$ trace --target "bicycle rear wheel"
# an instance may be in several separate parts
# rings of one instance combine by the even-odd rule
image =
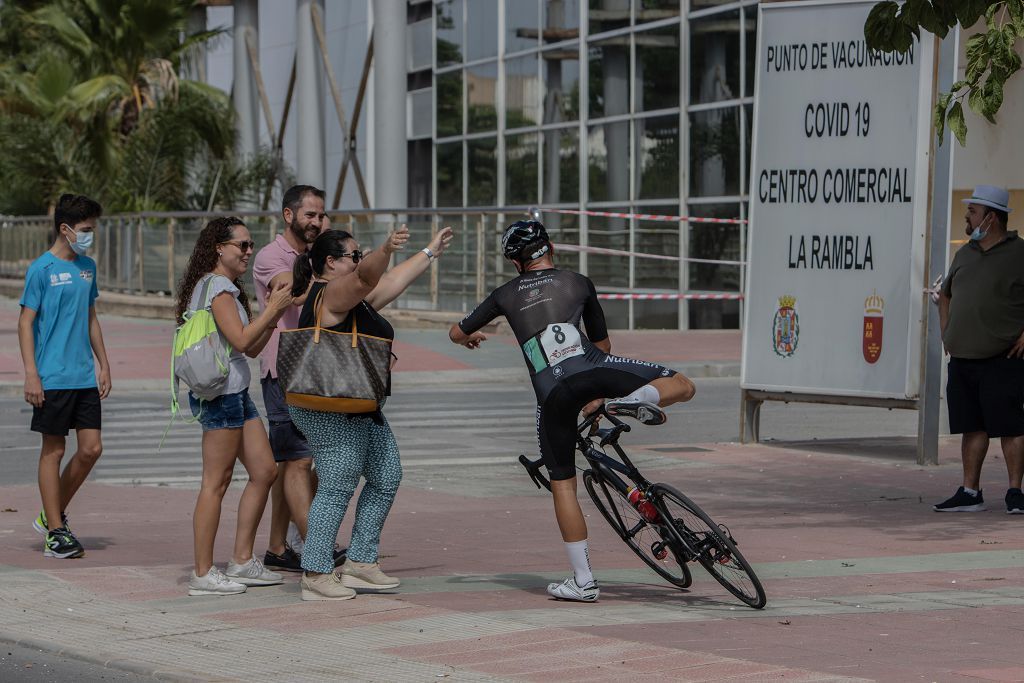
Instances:
[[[609,486],[590,470],[583,473],[584,485],[595,505],[609,524],[626,544],[652,569],[670,583],[680,588],[688,588],[692,582],[692,577],[684,559],[685,555],[682,545],[676,537],[665,538],[659,529],[649,524],[619,491]],[[664,555],[661,559],[656,555]]]
[[[727,590],[746,604],[756,609],[762,609],[766,604],[766,597],[763,587],[750,565],[737,548],[727,529],[716,523],[698,506],[690,499],[673,487],[661,483],[652,485],[647,497],[658,507],[661,514],[671,521],[669,528],[678,534],[684,546],[693,551],[692,556]]]

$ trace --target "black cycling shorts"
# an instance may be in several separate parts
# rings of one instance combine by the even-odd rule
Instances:
[[[617,398],[627,395],[656,379],[676,375],[675,371],[656,364],[610,355],[592,347],[583,355],[572,357],[535,375],[533,379],[538,398],[537,419],[538,444],[542,458],[552,480],[565,480],[575,476],[575,446],[578,415],[582,408],[596,398]]]
[[[946,394],[951,434],[984,432],[990,437],[1011,437],[1024,435],[1024,359],[999,357],[984,359],[951,358],[948,365],[948,376]]]

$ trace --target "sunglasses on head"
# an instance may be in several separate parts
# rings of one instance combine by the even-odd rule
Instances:
[[[239,248],[243,253],[250,250],[254,250],[256,243],[251,240],[246,241],[226,241],[221,244],[230,244],[235,246]]]

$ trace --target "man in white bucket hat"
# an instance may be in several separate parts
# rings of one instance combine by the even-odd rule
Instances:
[[[942,285],[939,304],[944,346],[950,357],[946,392],[951,433],[962,433],[963,485],[947,500],[933,506],[938,512],[975,512],[985,510],[980,481],[981,470],[991,438],[999,437],[1009,476],[1009,487],[1005,497],[1007,514],[1024,514],[1024,494],[1021,489],[1024,466],[1024,266],[1024,242],[1015,231],[1007,231],[1009,192],[1004,188],[980,184],[966,200],[965,230],[970,240],[958,250]]]

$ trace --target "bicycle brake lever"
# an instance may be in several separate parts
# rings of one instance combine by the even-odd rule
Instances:
[[[536,461],[532,461],[527,458],[524,453],[519,456],[519,461],[527,471],[531,479],[538,489],[544,488],[550,491],[551,487],[546,477],[539,472],[540,460]]]

